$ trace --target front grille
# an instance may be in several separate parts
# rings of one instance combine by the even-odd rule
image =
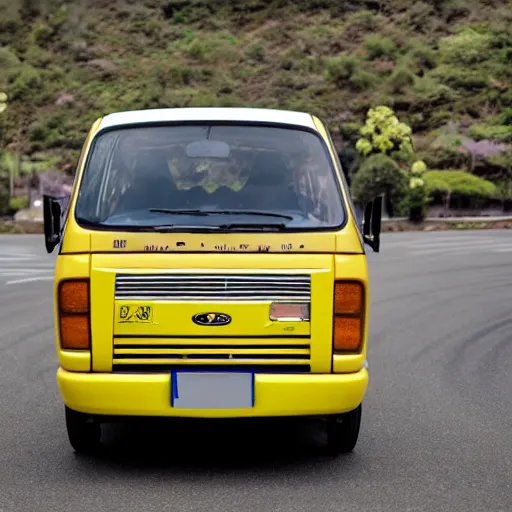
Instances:
[[[279,301],[310,302],[311,294],[311,275],[281,274],[181,274],[119,274],[116,276],[115,295],[116,300],[168,300],[213,302],[224,301]]]
[[[188,339],[186,343],[173,343],[170,339],[168,344],[142,344],[136,340],[129,344],[125,338],[114,340],[113,363],[114,371],[131,371],[158,372],[167,369],[191,369],[206,368],[210,370],[217,370],[225,368],[231,371],[238,369],[249,371],[282,372],[300,372],[309,371],[310,365],[310,343],[281,343],[277,342],[261,343],[261,339],[254,343],[230,345],[216,343],[208,344],[193,344]]]

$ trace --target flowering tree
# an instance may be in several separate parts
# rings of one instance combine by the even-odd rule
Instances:
[[[428,193],[423,176],[427,169],[426,164],[422,161],[415,161],[411,168],[409,179],[409,186],[407,202],[409,209],[409,219],[413,222],[419,222],[423,221],[426,215],[426,208],[429,200]]]
[[[4,215],[8,212],[9,206],[9,181],[8,174],[4,172],[0,164],[0,216]],[[6,111],[7,107],[7,95],[3,92],[0,91],[0,115]],[[0,150],[0,157],[2,156],[1,153],[1,147]]]
[[[407,124],[399,121],[393,110],[385,106],[379,106],[369,110],[367,116],[366,122],[360,132],[362,137],[356,142],[356,148],[364,157],[368,157],[374,154],[384,154],[392,157],[396,160],[407,160],[411,158],[414,152],[411,138],[412,130]]]
[[[415,155],[412,140],[412,129],[405,123],[399,121],[393,110],[385,106],[379,106],[369,110],[367,116],[366,123],[360,131],[361,137],[356,144],[357,151],[365,158],[360,171],[355,175],[353,191],[361,198],[367,198],[369,192],[374,193],[385,194],[385,203],[388,216],[393,217],[393,203],[405,203],[409,211],[409,219],[418,222],[425,217],[428,200],[428,195],[422,175],[426,170],[425,162],[415,160]]]

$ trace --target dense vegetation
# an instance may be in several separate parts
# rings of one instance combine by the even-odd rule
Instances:
[[[23,169],[53,167],[71,173],[88,127],[99,116],[115,110],[177,106],[260,106],[311,111],[327,121],[348,166],[354,160],[355,147],[369,107],[387,104],[412,128],[416,155],[432,170],[463,170],[495,182],[497,195],[510,196],[512,178],[512,93],[512,1],[501,0],[173,0],[0,0],[0,90],[8,94],[8,108],[0,117],[0,146],[27,156]]]

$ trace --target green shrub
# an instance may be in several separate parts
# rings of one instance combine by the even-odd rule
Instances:
[[[341,86],[352,77],[358,66],[359,61],[356,57],[350,56],[342,56],[338,57],[327,59],[326,64],[327,73],[330,80],[337,85]]]
[[[259,44],[252,44],[247,47],[246,51],[246,55],[250,58],[254,60],[259,62],[263,62],[265,59],[265,49],[263,45]]]
[[[371,60],[382,58],[388,58],[394,60],[397,52],[397,49],[394,41],[389,38],[374,34],[370,34],[365,38],[364,43],[364,48],[366,49],[368,57]]]
[[[508,126],[512,126],[512,108],[505,108],[503,112],[497,117],[497,124],[505,125]]]
[[[446,23],[451,23],[460,18],[469,14],[470,9],[466,0],[443,0],[440,4],[441,9],[441,13]]]
[[[442,59],[445,63],[457,66],[472,66],[481,62],[489,59],[489,53],[491,42],[491,36],[487,34],[481,34],[469,28],[466,28],[457,34],[443,38],[439,42],[439,51]]]
[[[34,43],[38,45],[43,47],[47,45],[52,41],[54,34],[54,29],[47,24],[43,22],[38,22],[34,27],[32,33],[32,38]]]
[[[432,48],[422,43],[415,42],[411,47],[404,59],[408,66],[418,71],[425,69],[433,69],[437,64],[437,54]]]
[[[393,93],[402,93],[412,85],[413,85],[415,79],[414,74],[407,69],[403,67],[398,67],[393,73],[390,78],[390,83]]]
[[[499,195],[502,201],[512,201],[512,148],[507,149],[509,150],[491,156],[488,161],[493,167],[489,178],[495,182],[498,190]]]
[[[410,26],[416,30],[423,32],[425,32],[429,30],[435,20],[435,11],[434,7],[425,2],[419,1],[414,1],[407,12],[407,21]]]
[[[371,200],[378,195],[385,194],[395,204],[404,198],[407,188],[408,180],[406,176],[392,159],[386,155],[382,154],[377,154],[371,156],[364,161],[353,178],[351,187],[354,200],[359,204],[364,204]]]
[[[54,58],[51,53],[47,51],[36,45],[29,45],[24,55],[25,62],[37,68],[45,68],[54,62]]]
[[[361,163],[360,155],[356,149],[352,147],[348,146],[342,149],[339,154],[340,163],[345,174],[351,179],[358,170]]]
[[[9,186],[7,177],[0,176],[0,216],[8,215],[10,213],[9,200]]]
[[[430,200],[428,191],[423,178],[420,174],[419,176],[412,176],[409,181],[409,186],[406,197],[405,197],[402,205],[407,207],[409,219],[411,222],[418,223],[422,222],[426,218],[428,204]]]
[[[16,76],[13,83],[9,88],[10,96],[12,100],[24,100],[33,97],[34,93],[39,93],[43,82],[40,73],[32,67],[25,66]]]
[[[432,106],[436,106],[455,101],[458,98],[459,94],[448,86],[441,83],[436,79],[428,75],[420,78],[416,76],[415,82],[412,88],[412,91],[418,100],[423,104],[428,104]]]
[[[14,52],[7,47],[0,47],[0,70],[4,73],[9,70],[17,68],[20,64],[20,61]]]
[[[207,56],[210,52],[209,46],[205,43],[199,40],[194,40],[190,45],[187,50],[187,54],[191,57],[203,61],[203,62],[207,60]]]
[[[340,133],[344,140],[355,144],[360,135],[360,131],[362,127],[362,125],[358,123],[343,123],[340,127]]]
[[[9,207],[12,212],[17,212],[17,211],[28,207],[29,206],[28,202],[29,200],[28,196],[21,196],[17,197],[14,197],[9,200]]]
[[[492,140],[499,142],[512,142],[512,125],[497,125],[475,124],[470,128],[469,132],[469,136],[476,140],[483,140],[487,139]]]
[[[448,170],[442,171],[435,170],[426,172],[423,176],[427,187],[430,193],[450,194],[454,197],[480,198],[491,199],[497,198],[499,194],[495,184],[489,181],[464,171],[458,170]]]
[[[375,30],[378,26],[378,17],[371,11],[367,10],[363,10],[355,13],[350,16],[347,21],[348,26],[356,27],[362,30],[368,31]]]
[[[438,148],[430,148],[424,153],[420,155],[430,169],[435,169],[439,170],[448,169],[465,169],[469,170],[471,165],[471,155],[467,152],[456,151],[456,148],[436,147]]]
[[[489,75],[480,71],[475,71],[474,67],[460,68],[450,65],[443,65],[438,67],[429,73],[429,76],[439,81],[439,82],[452,88],[462,90],[466,92],[472,92],[487,88],[489,84]]]
[[[359,68],[354,73],[349,80],[352,89],[356,91],[365,91],[375,85],[379,80],[377,76],[371,73]]]

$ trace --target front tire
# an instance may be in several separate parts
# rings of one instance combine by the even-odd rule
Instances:
[[[66,424],[69,441],[76,453],[83,454],[93,454],[99,450],[101,439],[101,425],[91,417],[89,415],[72,410],[66,406],[65,409]]]
[[[327,418],[326,428],[327,440],[327,453],[332,456],[336,456],[350,452],[354,449],[358,439],[360,429],[362,412],[362,404],[355,409],[347,413]]]

